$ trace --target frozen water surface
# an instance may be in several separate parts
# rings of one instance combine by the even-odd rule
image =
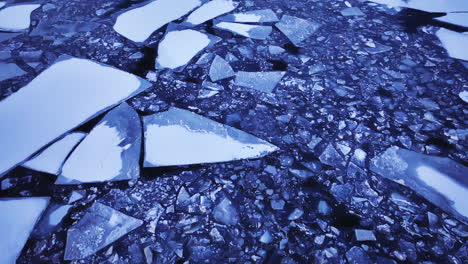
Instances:
[[[450,57],[463,60],[468,60],[468,34],[464,33],[460,33],[446,29],[439,29],[436,33],[436,35],[439,39],[444,47],[447,51]]]
[[[416,9],[428,12],[468,12],[468,1],[464,0],[429,0],[431,1],[425,0],[370,0],[370,1],[391,6],[392,7],[404,7],[409,8]]]
[[[235,23],[227,22],[219,22],[221,23],[217,23],[214,27],[220,29],[226,30],[236,34],[254,39],[263,40],[267,38],[270,35],[272,31],[272,27],[270,26],[266,26],[252,25]]]
[[[25,30],[29,28],[30,24],[30,16],[32,12],[40,6],[40,4],[28,4],[24,5],[17,5],[8,7],[0,10],[0,30],[12,32],[16,32]]]
[[[211,65],[209,72],[210,79],[214,82],[231,77],[235,75],[235,73],[229,63],[217,55],[216,56]]]
[[[25,74],[26,72],[19,67],[14,63],[0,63],[0,81],[6,80],[9,79],[20,76]]]
[[[235,84],[239,86],[245,87],[257,90],[262,92],[271,93],[282,78],[286,72],[248,72],[240,71],[236,73]]]
[[[132,74],[84,59],[68,58],[57,62],[44,71],[23,88],[0,102],[0,145],[3,149],[0,153],[0,175],[14,167],[46,145],[70,130],[125,99],[133,96],[149,87],[150,83]]]
[[[300,18],[295,17],[286,15],[284,15],[280,21],[274,25],[296,46],[300,46],[302,42],[309,38],[319,27],[319,24]]]
[[[229,12],[233,10],[237,7],[239,3],[231,0],[215,0],[208,2],[193,12],[189,15],[185,22],[191,25],[198,25],[203,23],[218,16]]]
[[[279,21],[279,20],[275,13],[270,9],[265,9],[263,10],[257,10],[249,11],[241,13],[231,14],[219,18],[220,21],[232,22],[245,23],[260,23],[275,22]]]
[[[168,111],[144,117],[145,135],[145,167],[175,166],[181,165],[222,162],[242,159],[259,158],[277,150],[277,147],[269,143],[237,129],[221,124],[186,110],[172,108]]]
[[[452,24],[461,26],[466,27],[468,28],[468,12],[464,12],[466,13],[448,13],[447,15],[440,17],[435,18],[435,20],[436,20]]]

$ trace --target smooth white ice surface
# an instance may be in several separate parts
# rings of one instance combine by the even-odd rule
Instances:
[[[468,27],[468,12],[464,13],[448,13],[447,15],[440,17],[435,18],[435,20],[436,20],[448,23],[465,27]]]
[[[22,166],[38,171],[44,172],[56,175],[58,175],[63,164],[63,163],[72,150],[86,135],[86,133],[80,132],[75,132],[67,135],[50,146],[23,164]]]
[[[136,42],[143,42],[154,32],[166,24],[183,16],[203,3],[201,0],[156,0],[145,5],[128,11],[119,15],[113,28],[116,32],[129,39]]]
[[[49,201],[49,197],[34,197],[30,198],[22,198],[0,199],[0,232],[1,236],[0,243],[0,263],[5,264],[12,264],[16,263],[16,260],[34,227],[39,218],[48,205]]]
[[[125,72],[84,59],[71,58],[57,62],[44,71],[23,88],[0,102],[0,145],[2,150],[0,154],[0,175],[8,171],[46,145],[70,130],[112,106],[140,92],[149,87],[150,83],[129,73]]]
[[[198,25],[203,23],[218,16],[229,12],[235,9],[238,5],[238,3],[231,0],[214,0],[205,4],[190,14],[185,22],[194,25]]]
[[[30,24],[30,18],[31,12],[40,6],[40,4],[27,4],[25,5],[17,5],[5,8],[0,11],[0,30],[14,32],[22,31],[29,28]]]
[[[369,0],[374,2],[388,5],[392,7],[404,7],[416,9],[428,12],[455,12],[468,11],[468,1],[464,0]]]
[[[256,39],[266,39],[270,34],[272,30],[272,27],[268,26],[251,25],[247,24],[243,24],[227,22],[220,22],[215,25],[215,27],[220,29],[227,30],[240,35],[251,38]]]
[[[468,60],[468,34],[459,33],[457,32],[446,29],[440,29],[435,33],[441,42],[443,46],[447,51],[450,57],[463,60]]]

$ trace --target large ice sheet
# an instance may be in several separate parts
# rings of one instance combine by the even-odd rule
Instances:
[[[97,202],[91,206],[83,217],[79,221],[79,222],[70,228],[67,233],[67,237],[64,260],[76,260],[85,258],[104,248],[118,239],[142,225],[143,221],[124,214],[112,208]]]
[[[72,150],[87,134],[83,132],[75,132],[69,134],[62,138],[57,141],[29,160],[22,164],[23,167],[29,168],[34,170],[56,175],[58,175],[65,160]]]
[[[65,163],[61,172],[55,183],[58,184],[74,184],[109,181],[128,180],[139,177],[139,163],[141,144],[141,122],[139,117],[135,110],[125,103],[124,103],[109,112],[92,130],[89,134],[77,147],[72,153]]]
[[[17,77],[25,74],[26,72],[19,67],[14,63],[0,63],[0,81],[3,81],[8,79]]]
[[[449,13],[444,16],[435,18],[435,20],[436,20],[452,24],[461,26],[466,27],[468,28],[468,12],[463,12],[465,13]]]
[[[263,40],[267,38],[271,33],[272,31],[272,27],[270,26],[251,25],[245,24],[226,22],[220,22],[216,24],[215,23],[214,27],[220,29],[229,31],[236,34],[254,39]]]
[[[468,60],[468,34],[460,33],[446,29],[440,29],[435,33],[441,42],[443,46],[447,51],[450,57],[463,60]]]
[[[13,32],[17,32],[25,30],[29,28],[30,24],[30,16],[33,11],[41,5],[39,4],[25,4],[23,5],[17,5],[8,7],[0,10],[0,30],[5,31]]]
[[[468,1],[464,0],[429,0],[431,1],[425,0],[369,0],[369,1],[388,5],[392,7],[404,7],[409,8],[416,9],[428,12],[468,12]]]
[[[229,22],[248,23],[262,23],[275,22],[279,21],[279,20],[275,13],[270,9],[265,9],[261,10],[257,10],[249,11],[241,13],[231,14],[221,17],[217,20]]]
[[[214,82],[224,79],[229,78],[235,75],[235,73],[229,63],[217,55],[216,56],[211,65],[209,72],[210,79]]]
[[[286,15],[284,15],[280,21],[274,25],[296,46],[301,46],[305,40],[309,38],[319,27],[319,24],[304,19]]]
[[[27,241],[36,223],[47,206],[49,202],[49,197],[33,197],[31,198],[4,198],[0,199],[0,232],[1,236],[0,243],[0,263],[5,264],[12,264],[16,263],[16,259],[20,254],[23,247]]]
[[[271,93],[282,78],[286,72],[272,71],[274,72],[248,72],[240,71],[236,73],[235,84],[239,86],[245,87],[257,90],[262,92]]]
[[[468,195],[468,168],[447,158],[430,156],[403,149],[396,147],[390,147],[380,155],[372,159],[370,169],[374,172],[405,186],[410,188],[443,210],[453,215],[468,224],[468,203],[465,202]]]
[[[190,14],[184,23],[191,25],[198,25],[203,23],[218,16],[229,12],[233,10],[237,7],[239,3],[231,0],[213,0],[208,2]]]
[[[8,171],[40,149],[70,130],[124,100],[137,94],[151,86],[149,82],[129,73],[84,59],[72,58],[63,58],[51,66],[17,92],[0,102],[0,145],[2,149],[0,153],[0,175]]]
[[[176,108],[172,108],[167,111],[144,117],[145,137],[145,156],[144,167],[150,167],[171,166],[182,165],[208,163],[223,162],[242,159],[259,158],[277,150],[277,147],[263,140],[239,130],[216,122],[186,110]]]
[[[155,0],[143,6],[132,9],[119,15],[113,28],[116,32],[129,39],[136,42],[143,42],[154,32],[166,24],[183,16],[202,4],[202,0]]]

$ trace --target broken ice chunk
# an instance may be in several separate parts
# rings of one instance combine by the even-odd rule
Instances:
[[[86,133],[80,132],[75,132],[67,135],[61,139],[60,139],[35,156],[33,158],[22,164],[22,166],[34,170],[56,175],[58,175],[63,164],[63,163],[72,150],[86,135]]]
[[[143,221],[124,214],[112,208],[97,202],[91,206],[83,217],[79,221],[79,222],[70,228],[67,233],[67,239],[64,260],[76,260],[85,258],[93,254],[99,250],[107,246],[128,233],[142,225]]]
[[[344,16],[364,16],[364,14],[359,8],[355,7],[350,7],[342,10],[339,12]]]
[[[19,32],[28,29],[30,25],[30,16],[32,12],[40,6],[40,4],[27,4],[23,5],[17,5],[8,7],[0,10],[0,30],[4,31],[13,32]]]
[[[172,108],[167,111],[144,117],[145,137],[145,156],[144,167],[151,167],[172,166],[193,164],[223,162],[236,160],[262,157],[277,150],[277,147],[265,141],[239,130],[216,122],[186,110],[176,108]]]
[[[272,31],[272,27],[270,26],[266,26],[252,25],[235,23],[227,22],[221,22],[216,24],[215,23],[214,27],[220,29],[229,31],[236,34],[254,39],[263,40],[267,38],[271,33]]]
[[[26,72],[19,67],[14,63],[0,63],[0,81],[2,81],[20,76],[25,74]]]
[[[468,12],[464,12],[466,13],[449,13],[444,16],[435,18],[433,19],[440,21],[448,23],[455,25],[463,26],[464,27],[468,27]]]
[[[459,93],[460,100],[461,99],[466,103],[468,103],[468,90],[465,90]]]
[[[89,60],[69,57],[60,59],[54,64],[44,71],[23,88],[0,102],[0,145],[3,149],[0,153],[0,175],[8,171],[40,149],[70,130],[124,100],[137,94],[151,86],[149,82],[136,76],[105,65],[99,64]]]
[[[212,0],[204,5],[197,9],[189,15],[185,22],[190,25],[198,25],[203,23],[218,16],[229,12],[235,9],[240,3],[229,0]]]
[[[176,1],[172,0],[155,0],[143,6],[135,8],[123,13],[117,17],[115,25],[113,27],[116,32],[129,39],[136,42],[143,42],[154,32],[166,24],[183,16],[202,4],[202,0],[180,0]]]
[[[319,28],[319,24],[303,19],[286,15],[284,15],[280,21],[274,25],[296,46],[301,46],[301,43],[307,39]]]
[[[245,72],[241,71],[236,73],[236,77],[235,82],[236,85],[253,89],[263,92],[267,93],[271,93],[274,89],[280,80],[282,79],[286,72]]]
[[[86,138],[80,143],[67,160],[64,165],[61,174],[57,179],[56,184],[76,184],[94,182],[126,180],[139,177],[139,162],[141,143],[141,122],[139,117],[135,110],[125,103],[124,103],[111,111],[94,127]]]
[[[446,29],[442,29],[437,30],[436,35],[442,43],[443,46],[447,51],[450,57],[454,58],[468,61],[468,34],[460,33]]]
[[[53,232],[63,219],[68,213],[68,212],[72,206],[70,205],[51,204],[47,209],[43,215],[36,228],[33,235],[36,237],[40,237],[45,238]]]
[[[16,263],[16,259],[21,252],[23,247],[27,241],[36,223],[49,203],[49,197],[32,197],[30,198],[4,198],[0,199],[0,233],[2,238],[0,241],[0,263],[5,264],[12,264]]]
[[[236,225],[239,221],[239,217],[238,213],[236,209],[232,203],[228,198],[223,198],[220,203],[215,206],[213,210],[213,215],[216,221],[226,225]]]
[[[428,12],[468,12],[468,1],[464,0],[433,0],[429,1],[425,0],[370,0],[370,1],[391,6],[392,7],[404,7],[409,8],[416,9]]]
[[[465,175],[468,175],[468,168],[447,158],[436,157],[421,154],[396,147],[390,147],[380,155],[372,159],[370,167],[372,171],[398,183],[409,187],[432,203],[468,224],[468,203],[466,203],[466,197],[468,197],[468,180]]]
[[[209,75],[212,81],[215,82],[224,79],[229,78],[235,75],[235,73],[229,63],[217,55],[216,56],[212,63],[209,71]]]
[[[220,21],[230,22],[247,23],[260,23],[275,22],[279,21],[279,20],[275,13],[270,9],[266,9],[262,10],[257,10],[249,11],[241,13],[234,14],[230,14],[219,18]]]

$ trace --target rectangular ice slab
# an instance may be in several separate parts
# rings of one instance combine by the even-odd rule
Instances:
[[[135,8],[123,13],[117,17],[116,22],[113,28],[116,32],[129,39],[136,42],[143,42],[154,32],[166,24],[183,16],[202,4],[202,0],[155,0],[143,6]]]
[[[171,166],[195,164],[223,162],[235,160],[254,158],[259,158],[277,150],[277,147],[263,140],[239,130],[216,122],[186,110],[176,108],[172,108],[167,111],[144,117],[145,143],[145,154],[144,167],[152,167]]]
[[[30,16],[32,12],[40,6],[40,4],[27,4],[23,5],[17,5],[8,7],[0,10],[0,31],[19,32],[28,29],[30,25]]]
[[[436,34],[443,46],[447,51],[450,57],[463,60],[468,60],[468,34],[464,33],[460,33],[446,29],[442,29],[437,30]]]
[[[409,8],[416,9],[428,12],[468,12],[468,1],[464,0],[404,0],[368,0],[376,3],[384,4],[388,5],[392,7],[404,7]]]
[[[88,60],[69,57],[63,58],[44,71],[23,88],[0,102],[0,159],[0,175],[8,171],[54,140],[68,131],[90,119],[122,101],[137,94],[151,86],[149,82],[129,73]]]
[[[253,89],[263,92],[267,93],[271,93],[274,89],[279,81],[280,81],[285,74],[285,72],[245,72],[241,71],[236,73],[236,77],[235,82],[236,85]]]
[[[396,147],[390,147],[384,152],[371,160],[370,170],[384,177],[406,186],[410,188],[443,210],[453,215],[468,224],[468,204],[466,200],[468,196],[468,168],[447,158],[437,157],[425,155]]]
[[[302,43],[307,39],[319,28],[319,24],[303,19],[286,15],[284,15],[280,21],[274,25],[296,46],[301,46]]]
[[[235,23],[227,22],[219,22],[221,23],[217,23],[214,27],[220,29],[229,31],[236,34],[254,39],[263,40],[267,38],[271,33],[272,31],[272,27],[270,26],[266,26],[252,25]]]
[[[247,23],[262,23],[275,22],[279,21],[279,20],[275,13],[270,9],[265,9],[263,10],[256,10],[244,12],[242,13],[230,14],[219,18],[220,21],[230,22]]]
[[[193,26],[201,24],[220,15],[227,13],[233,10],[237,7],[239,3],[231,0],[214,0],[205,4],[190,14],[184,23]]]

